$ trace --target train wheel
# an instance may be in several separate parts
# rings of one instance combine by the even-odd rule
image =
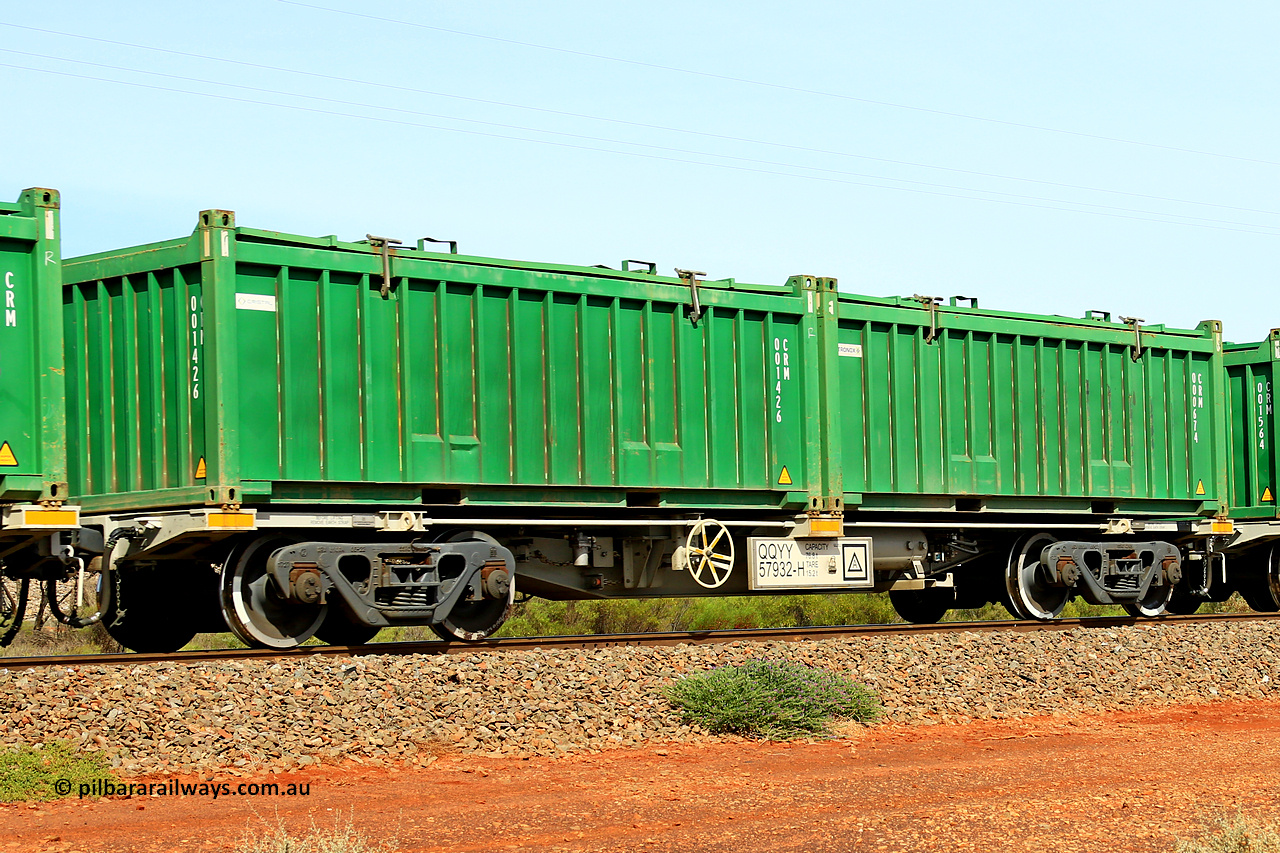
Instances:
[[[315,633],[316,638],[330,645],[346,646],[363,645],[369,642],[380,631],[379,627],[366,625],[356,621],[339,605],[330,604],[324,620]]]
[[[174,605],[184,599],[181,585],[186,578],[165,579],[155,570],[118,567],[101,572],[101,588],[95,592],[102,601],[101,622],[110,637],[126,648],[139,652],[165,653],[176,651],[190,642],[197,632],[197,625],[182,608]]]
[[[506,621],[514,604],[514,584],[511,584],[511,593],[507,599],[486,599],[478,602],[466,601],[458,603],[443,622],[430,626],[438,636],[447,641],[480,642],[495,634]]]
[[[1169,604],[1173,596],[1174,585],[1168,584],[1157,586],[1153,584],[1141,600],[1121,602],[1121,606],[1131,616],[1143,618],[1152,618],[1166,615]]]
[[[1238,590],[1251,609],[1261,612],[1273,612],[1280,611],[1280,547],[1273,547],[1267,554],[1261,575],[1242,578],[1238,584]]]
[[[1175,586],[1166,605],[1166,614],[1175,615],[1190,615],[1196,613],[1204,603],[1204,599],[1191,595],[1186,591]]]
[[[933,588],[920,590],[891,590],[888,596],[896,613],[907,622],[917,624],[931,624],[939,622],[950,608],[955,606],[955,596],[953,590],[946,588]]]
[[[1048,534],[1038,533],[1018,540],[1011,550],[1005,577],[1007,593],[1014,613],[1022,618],[1050,621],[1058,618],[1070,598],[1071,586],[1055,586],[1048,583],[1040,559],[1041,551],[1057,540]]]
[[[17,579],[5,577],[0,579],[0,646],[8,646],[14,639],[24,619],[29,589],[29,578]]]
[[[252,647],[291,648],[298,646],[315,634],[324,621],[328,607],[325,603],[310,605],[285,598],[267,575],[267,560],[274,551],[294,543],[287,539],[262,537],[232,551],[221,568],[220,595],[223,616],[229,629],[243,642]]]
[[[432,630],[445,641],[480,642],[495,634],[509,617],[514,607],[515,595],[515,577],[507,577],[504,584],[484,582],[484,599],[477,601],[463,600],[458,602],[443,622],[431,625]],[[480,531],[460,531],[449,536],[446,541],[480,540],[496,545],[497,541]]]

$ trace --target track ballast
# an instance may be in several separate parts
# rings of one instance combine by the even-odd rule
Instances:
[[[354,646],[320,645],[281,650],[248,648],[180,651],[171,653],[139,653],[71,655],[0,658],[0,670],[24,670],[44,667],[127,666],[154,663],[189,663],[250,659],[292,659],[315,656],[346,657],[381,655],[458,655],[538,649],[577,648],[588,649],[619,646],[661,646],[771,641],[798,642],[873,635],[897,635],[970,632],[1027,631],[1064,631],[1076,629],[1103,629],[1129,626],[1262,621],[1280,618],[1280,613],[1257,612],[1174,616],[1157,618],[1119,617],[1085,617],[1042,622],[1026,620],[979,621],[926,624],[878,624],[789,628],[768,628],[707,631],[507,638],[471,643],[435,641],[376,643]]]

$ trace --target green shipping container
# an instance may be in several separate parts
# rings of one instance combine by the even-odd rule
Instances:
[[[1276,366],[1280,359],[1280,330],[1273,330],[1263,342],[1237,345],[1228,343],[1224,357],[1229,383],[1228,406],[1229,419],[1231,516],[1241,519],[1277,517],[1277,474],[1280,470],[1280,459],[1276,447],[1276,416],[1273,400]]]
[[[62,328],[59,196],[56,190],[36,188],[24,191],[16,204],[0,204],[0,279],[3,283],[0,332],[0,467],[0,502],[26,501],[63,502],[67,489]]]
[[[901,298],[881,299],[841,295],[835,303],[839,314],[837,421],[845,503],[863,510],[1023,511],[1145,514],[1216,514],[1227,506],[1221,329],[1215,320],[1188,331],[1116,323],[1095,311],[1083,319],[995,312],[937,301]]]
[[[714,511],[897,511],[1213,515],[1229,505],[1222,333],[1216,321],[1192,330],[989,311],[915,300],[838,295],[835,279],[798,276],[781,286],[698,282],[627,270],[531,264],[374,245],[237,228],[229,211],[205,211],[192,237],[67,261],[65,301],[70,432],[79,437],[68,462],[73,490],[89,512],[201,504],[441,504],[684,508]]]
[[[71,433],[79,437],[68,459],[73,490],[88,512],[203,504],[435,504],[730,508],[796,511],[827,498],[814,385],[822,371],[816,315],[807,310],[814,289],[835,287],[831,280],[798,277],[784,286],[742,286],[730,280],[698,283],[696,296],[704,314],[695,322],[690,316],[695,290],[687,280],[634,271],[518,263],[413,249],[311,238],[236,227],[230,211],[205,211],[191,237],[67,261],[64,294]]]

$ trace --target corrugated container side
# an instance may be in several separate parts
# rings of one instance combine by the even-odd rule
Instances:
[[[1240,518],[1277,517],[1277,478],[1280,468],[1276,445],[1276,415],[1274,401],[1275,366],[1280,360],[1280,330],[1273,330],[1267,339],[1259,343],[1227,346],[1224,358],[1229,382],[1228,405],[1231,475],[1230,473],[1232,516]]]
[[[64,500],[67,488],[62,340],[59,196],[56,190],[36,188],[24,191],[16,204],[0,204],[0,277],[3,300],[0,329],[0,407],[0,501]]]
[[[812,381],[803,359],[812,321],[798,288],[707,283],[699,289],[705,313],[696,325],[686,316],[691,289],[677,280],[589,268],[551,267],[403,250],[393,257],[392,288],[383,299],[379,250],[366,246],[241,229],[213,214],[190,239],[68,261],[68,376],[76,392],[75,424],[90,438],[72,464],[73,483],[90,509],[210,502],[563,503],[618,505],[801,507],[811,486],[812,453],[803,430]]]
[[[68,460],[70,481],[77,495],[181,489],[203,493],[197,470],[204,455],[206,366],[200,359],[202,330],[200,319],[201,280],[199,264],[178,264],[173,267],[117,274],[68,286],[64,292],[65,342],[68,386],[72,391],[68,408],[69,430],[80,439],[72,444]]]
[[[867,508],[1016,509],[1213,513],[1226,505],[1225,448],[1219,439],[1223,419],[1220,329],[1213,321],[1192,332],[1143,327],[1141,356],[1134,361],[1134,329],[1110,322],[987,312],[969,308],[939,307],[932,322],[929,309],[918,302],[847,297],[840,299],[842,453],[847,501]]]

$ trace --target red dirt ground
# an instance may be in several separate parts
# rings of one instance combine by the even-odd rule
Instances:
[[[564,758],[495,759],[448,755],[426,768],[376,769],[349,764],[274,777],[218,775],[216,781],[309,781],[309,797],[140,797],[0,806],[0,851],[228,851],[252,829],[261,833],[282,823],[294,832],[348,820],[373,839],[392,841],[398,850],[455,852],[504,850],[679,852],[967,850],[988,851],[1169,851],[1177,838],[1197,835],[1206,820],[1238,811],[1280,819],[1280,702],[1249,702],[1173,707],[1151,711],[915,727],[885,726],[859,731],[853,739],[812,743],[737,743],[709,746],[671,745]]]

